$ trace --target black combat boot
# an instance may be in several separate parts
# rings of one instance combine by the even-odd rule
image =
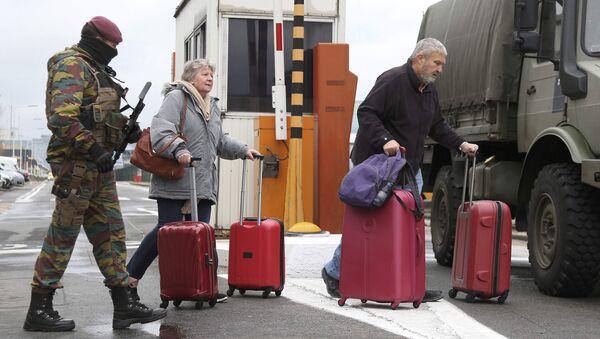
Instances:
[[[63,319],[58,312],[53,309],[53,298],[55,290],[51,289],[41,293],[35,292],[32,291],[31,300],[27,316],[23,328],[27,331],[34,331],[55,332],[70,331],[75,328],[75,324],[73,320],[69,319]]]
[[[132,323],[147,323],[166,317],[166,310],[160,309],[154,310],[149,308],[135,299],[128,287],[117,287],[115,288],[111,288],[110,292],[114,307],[113,320],[113,329],[121,329],[129,327]]]
[[[137,287],[129,287],[131,286],[127,287],[127,288],[133,301],[138,302],[140,301],[140,298],[138,294],[137,293]]]

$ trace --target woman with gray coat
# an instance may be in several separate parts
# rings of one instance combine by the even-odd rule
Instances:
[[[214,66],[204,59],[196,59],[185,64],[181,80],[174,83],[167,84],[164,91],[165,97],[159,111],[153,118],[151,125],[151,137],[153,150],[165,150],[160,156],[175,158],[180,164],[188,165],[193,157],[202,159],[193,163],[196,168],[196,180],[198,215],[199,220],[208,223],[211,215],[211,206],[216,203],[218,183],[215,162],[217,157],[231,160],[247,158],[253,160],[255,155],[260,155],[257,151],[223,133],[219,109],[217,105],[218,99],[208,95],[213,85]],[[184,178],[173,180],[153,175],[151,183],[149,197],[157,201],[158,211],[158,223],[154,229],[144,237],[140,245],[128,263],[129,283],[133,295],[137,297],[137,285],[147,269],[157,256],[157,239],[158,231],[164,224],[175,221],[191,220],[189,201],[190,193],[190,179],[191,171],[185,171]],[[181,115],[186,102],[184,123],[181,131]],[[224,294],[219,293],[218,302],[227,298]]]

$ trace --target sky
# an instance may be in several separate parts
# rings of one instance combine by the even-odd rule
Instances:
[[[83,24],[95,15],[106,16],[118,25],[125,39],[118,47],[119,54],[110,64],[117,72],[117,78],[123,80],[130,91],[127,97],[131,104],[135,105],[138,95],[146,81],[151,81],[153,85],[145,99],[146,106],[139,120],[142,127],[148,126],[163,100],[160,91],[162,84],[170,80],[171,56],[175,49],[175,19],[173,15],[180,0],[104,0],[100,1],[70,0],[11,0],[2,2],[0,14],[0,102],[0,130],[10,130],[11,114],[13,126],[25,140],[49,134],[46,124],[44,111],[45,89],[47,74],[46,64],[49,57],[59,51],[78,42]],[[439,0],[347,0],[346,43],[350,44],[350,70],[358,76],[357,100],[364,99],[378,75],[388,69],[405,63],[415,45],[421,19],[428,6]]]

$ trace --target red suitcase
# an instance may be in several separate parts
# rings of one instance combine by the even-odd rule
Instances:
[[[168,223],[159,229],[158,236],[159,263],[161,308],[167,308],[170,300],[177,308],[183,300],[196,302],[196,309],[200,309],[206,300],[212,308],[217,302],[218,285],[215,268],[216,263],[215,256],[215,237],[213,227],[206,223],[198,221],[197,205],[192,203],[192,221],[181,221]],[[192,173],[191,177],[192,185],[192,201],[196,199],[195,176],[195,168],[190,166]]]
[[[502,305],[508,296],[510,284],[511,266],[512,220],[509,207],[504,202],[487,200],[473,201],[473,193],[475,162],[473,157],[473,169],[470,188],[470,200],[465,203],[465,193],[467,184],[468,168],[468,159],[466,161],[462,203],[458,210],[452,273],[452,288],[449,292],[450,298],[455,298],[458,291],[465,292],[467,302],[474,302],[475,298],[486,299],[498,297],[497,301]]]
[[[284,243],[284,226],[281,221],[274,219],[261,219],[260,223],[257,223],[257,218],[243,218],[245,178],[246,174],[246,160],[244,160],[243,168],[242,189],[240,207],[240,221],[233,223],[230,228],[229,258],[228,271],[228,282],[229,288],[226,295],[231,296],[237,288],[242,296],[246,290],[263,290],[262,298],[267,298],[273,290],[276,296],[280,296],[284,286],[285,274]],[[260,165],[258,199],[258,216],[261,212],[262,173],[263,165],[261,159]]]
[[[341,299],[337,300],[339,305],[343,306],[348,298],[360,299],[363,303],[369,300],[384,303],[391,303],[391,308],[396,309],[401,302],[413,302],[413,307],[418,308],[423,299],[425,291],[425,262],[424,219],[413,214],[417,207],[416,199],[419,199],[419,207],[422,199],[408,190],[394,190],[394,195],[381,207],[373,209],[361,208],[345,205],[341,256],[340,287]]]

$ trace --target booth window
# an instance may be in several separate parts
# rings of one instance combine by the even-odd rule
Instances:
[[[200,58],[205,58],[206,34],[206,23],[204,23],[196,27],[192,33],[188,36],[184,42],[184,62]]]
[[[272,20],[260,19],[243,19],[231,18],[229,22],[228,63],[227,111],[254,112],[268,113],[273,112],[271,91],[274,84],[274,68],[273,25]],[[304,85],[305,91],[303,112],[312,112],[313,101],[312,86],[312,49],[319,42],[332,42],[332,22],[315,22],[305,21],[304,54]],[[284,47],[285,77],[287,96],[288,110],[289,112],[292,64],[292,34],[293,22],[284,20]]]

